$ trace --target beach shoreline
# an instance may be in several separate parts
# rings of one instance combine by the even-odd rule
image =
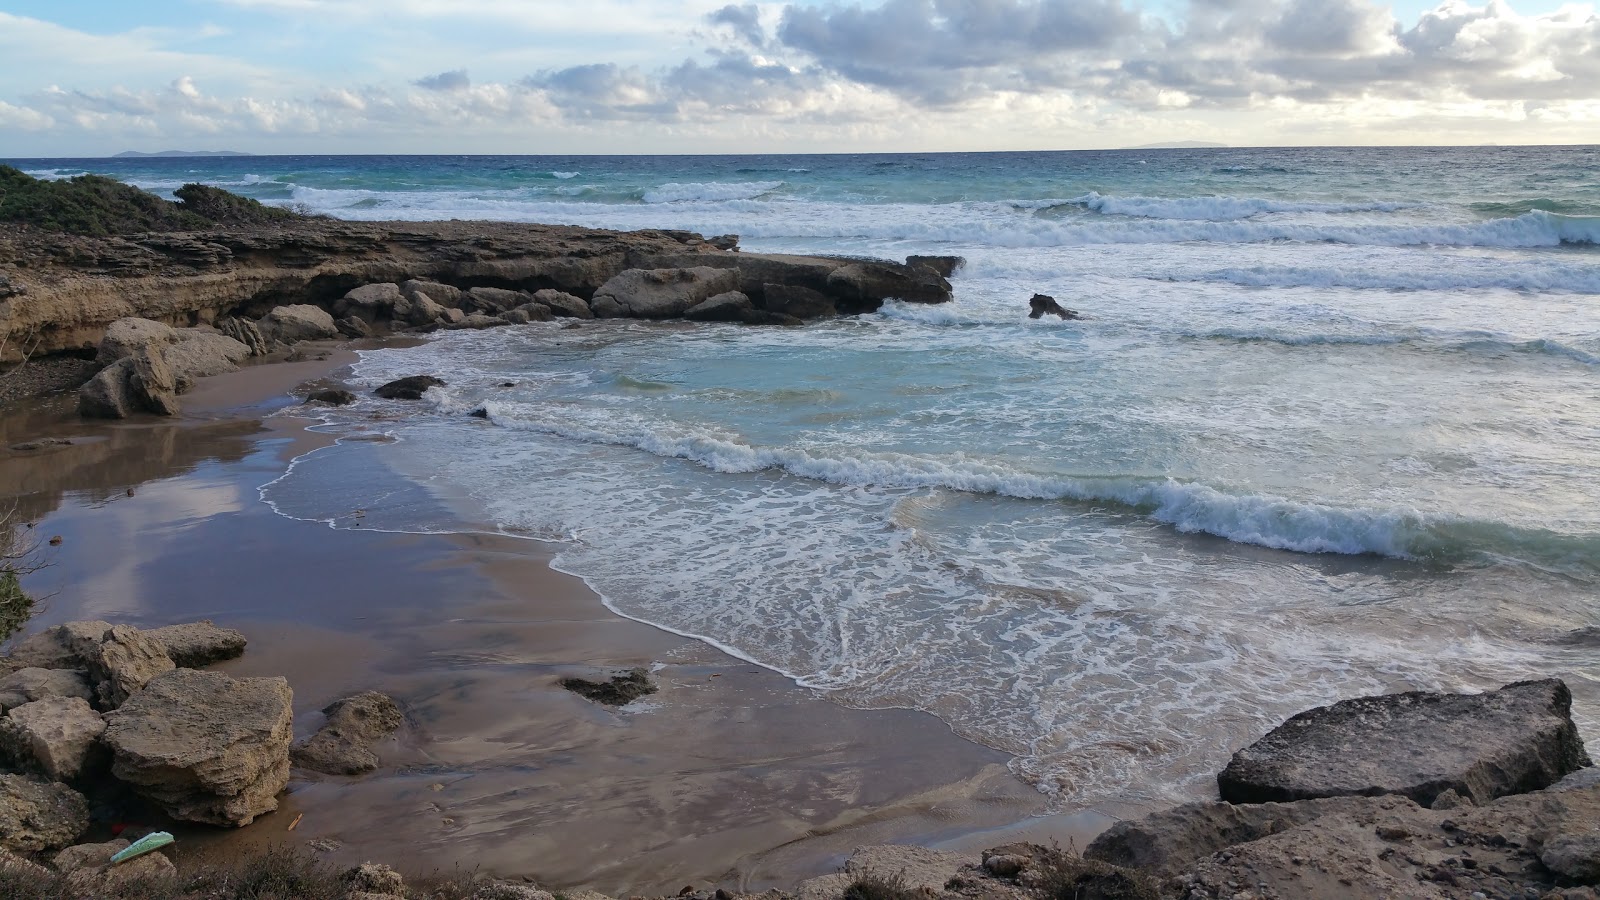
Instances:
[[[414,872],[473,865],[496,875],[609,892],[672,892],[687,882],[759,890],[834,871],[857,845],[907,842],[967,853],[1017,839],[1081,845],[1113,820],[1095,812],[1045,817],[1045,798],[1006,769],[1008,756],[962,739],[935,717],[911,710],[849,710],[772,672],[695,641],[616,615],[581,580],[550,568],[551,544],[493,534],[409,535],[337,530],[276,515],[256,493],[295,459],[335,440],[290,411],[295,388],[336,383],[356,355],[340,345],[318,359],[257,365],[199,381],[176,422],[141,419],[112,425],[78,420],[59,397],[36,405],[3,429],[6,447],[42,437],[67,437],[72,445],[6,456],[7,487],[39,500],[28,510],[39,531],[64,538],[29,586],[50,599],[28,630],[88,617],[151,626],[208,616],[251,637],[247,655],[220,668],[234,675],[287,675],[296,693],[297,735],[314,731],[325,703],[366,688],[390,693],[407,709],[411,724],[380,750],[381,770],[360,780],[297,775],[277,812],[236,833],[184,828],[175,856],[202,862],[279,842],[337,841],[336,863],[382,858]],[[662,690],[635,710],[610,713],[559,688],[559,676],[652,666]],[[303,814],[303,824],[288,836],[285,823]],[[395,490],[395,473],[375,473]]]

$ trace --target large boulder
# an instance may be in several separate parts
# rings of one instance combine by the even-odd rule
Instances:
[[[176,666],[194,668],[243,655],[247,642],[243,634],[233,629],[220,628],[208,619],[197,622],[174,625],[143,631],[161,647]]]
[[[425,293],[416,292],[402,296],[393,306],[394,321],[419,326],[430,325],[443,318],[444,307]]]
[[[762,308],[770,312],[792,316],[802,320],[836,316],[838,312],[832,299],[819,291],[802,286],[769,284],[764,287]]]
[[[134,317],[127,317],[112,322],[107,328],[98,347],[96,362],[106,367],[119,360],[132,356],[136,350],[151,346],[164,347],[177,341],[177,329],[156,321]]]
[[[588,319],[595,317],[587,302],[580,298],[568,293],[552,289],[542,289],[533,293],[533,301],[544,306],[556,317],[568,317]]]
[[[216,321],[215,326],[223,335],[233,338],[246,346],[252,356],[263,356],[272,352],[272,342],[264,335],[256,322],[238,317],[226,317]]]
[[[90,897],[111,896],[134,896],[125,892],[140,882],[177,877],[176,867],[160,850],[152,851],[114,865],[111,858],[131,845],[128,840],[119,838],[105,843],[75,845],[58,852],[52,860],[58,873],[65,877],[68,887],[78,896]]]
[[[496,315],[530,302],[533,298],[525,292],[493,287],[473,287],[462,296],[460,308],[469,315],[473,314]]]
[[[178,330],[175,341],[164,348],[165,358],[173,373],[180,393],[188,390],[196,379],[236,371],[241,363],[252,355],[251,348],[237,339],[212,331],[196,329]]]
[[[0,715],[18,706],[40,700],[60,698],[79,698],[87,701],[94,697],[93,688],[85,673],[77,670],[24,667],[0,680]]]
[[[387,383],[374,390],[374,394],[382,399],[401,400],[421,400],[427,389],[432,387],[445,386],[446,382],[433,376],[420,375],[403,377]]]
[[[553,316],[552,310],[540,303],[531,302],[500,314],[498,318],[509,324],[528,324],[534,322],[550,321]]]
[[[712,297],[738,288],[739,277],[737,271],[700,266],[692,268],[654,269],[629,269],[610,279],[596,291],[591,307],[598,317],[602,312],[594,303],[608,298],[622,308],[627,316],[654,319],[680,317],[688,309]]]
[[[233,679],[221,673],[182,668],[161,675],[108,716],[104,740],[113,752],[113,774],[175,819],[225,826],[241,826],[278,807],[277,796],[287,785],[292,734],[292,693],[284,678]]]
[[[109,622],[97,620],[72,622],[48,628],[19,642],[12,651],[9,658],[22,667],[34,667],[48,669],[70,669],[83,667],[85,663],[80,653],[81,642],[87,639],[99,640],[112,626]]]
[[[730,291],[709,298],[684,311],[684,318],[694,321],[730,322],[739,321],[744,314],[754,308],[752,302],[748,296],[738,291]]]
[[[151,679],[175,667],[162,645],[133,626],[113,625],[97,636],[90,630],[73,633],[73,647],[95,686],[97,700],[106,708],[114,708],[122,704],[128,697],[142,689]]]
[[[105,755],[100,739],[106,727],[104,720],[84,699],[73,697],[40,700],[14,708],[0,723],[0,754],[10,759],[17,768],[41,773],[56,781],[71,781],[92,774],[104,765]]]
[[[928,267],[942,277],[948,279],[967,263],[964,257],[952,255],[914,255],[906,257],[906,265],[913,268],[920,266]]]
[[[72,844],[89,826],[88,804],[82,795],[63,784],[15,774],[0,774],[0,848],[23,854],[59,849]]]
[[[293,746],[292,761],[301,768],[334,775],[356,775],[371,771],[377,767],[378,759],[371,749],[373,743],[393,733],[403,722],[403,715],[393,700],[384,694],[370,691],[336,701],[323,709],[327,722],[314,736]]]
[[[351,290],[342,298],[334,304],[334,311],[341,316],[357,315],[369,321],[380,317],[385,318],[391,316],[394,305],[404,297],[401,287],[393,283],[367,284]]]
[[[402,296],[413,298],[419,295],[425,295],[432,301],[446,308],[459,308],[463,292],[458,288],[440,283],[416,279],[404,281],[400,286]]]
[[[337,339],[339,333],[332,316],[325,310],[309,304],[297,304],[276,307],[261,320],[260,327],[263,335],[288,345],[303,340]]]
[[[136,403],[145,410],[159,415],[172,416],[181,413],[181,407],[177,399],[178,389],[177,377],[168,363],[162,348],[153,345],[137,348],[129,359],[132,365],[127,378],[127,385]]]
[[[828,275],[826,292],[836,297],[842,308],[875,309],[885,300],[890,298],[919,303],[944,303],[952,298],[952,288],[945,278],[926,266],[911,267],[894,263],[866,261],[848,264],[835,270]]]
[[[1223,800],[1236,803],[1282,802],[1333,796],[1402,794],[1425,806],[1449,789],[1481,806],[1493,798],[1545,788],[1590,762],[1570,714],[1571,694],[1562,680],[1518,682],[1480,695],[1413,692],[1351,699],[1298,714],[1250,746],[1237,752],[1217,779]]]

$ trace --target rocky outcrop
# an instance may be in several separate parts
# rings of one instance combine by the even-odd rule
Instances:
[[[886,298],[918,303],[941,303],[950,300],[952,289],[946,279],[927,267],[910,267],[880,262],[854,262],[837,269],[828,276],[827,283],[829,290],[845,308],[870,306],[874,308]]]
[[[428,388],[442,386],[447,382],[432,376],[420,375],[403,377],[387,383],[374,390],[374,394],[382,399],[401,400],[420,400]]]
[[[948,255],[936,256],[916,255],[906,257],[906,266],[914,268],[920,266],[927,267],[942,277],[948,279],[966,264],[966,259],[960,256]]]
[[[177,331],[175,341],[163,349],[163,353],[176,378],[179,393],[187,392],[196,379],[236,371],[241,363],[252,355],[251,348],[238,340],[217,332],[198,329],[182,329]]]
[[[174,625],[147,630],[142,633],[161,647],[176,666],[195,668],[241,656],[247,645],[246,637],[236,630],[217,627],[210,619],[197,622]]]
[[[764,286],[762,308],[770,312],[790,316],[802,320],[830,317],[839,314],[834,301],[822,292],[803,286],[769,284]]]
[[[1239,750],[1217,779],[1223,800],[1236,803],[1297,800],[1348,795],[1402,794],[1425,806],[1449,788],[1480,805],[1497,797],[1546,787],[1590,762],[1570,715],[1571,695],[1563,681],[1550,679],[1513,684],[1498,690],[1475,695],[1416,692],[1353,699],[1298,714],[1249,747]]]
[[[428,297],[431,301],[445,308],[460,308],[462,292],[459,288],[437,282],[415,279],[409,279],[399,286],[404,297],[414,298],[420,295]]]
[[[352,392],[342,389],[318,389],[310,392],[305,399],[304,403],[322,403],[333,406],[344,406],[356,402],[357,398]]]
[[[247,825],[258,815],[277,809],[277,796],[287,784],[292,723],[292,693],[283,678],[232,679],[221,673],[178,668],[156,678],[121,707],[108,715],[104,740],[113,752],[113,774],[175,819],[227,826]]]
[[[0,715],[18,706],[41,700],[61,698],[79,698],[87,701],[94,697],[93,688],[84,672],[76,670],[24,667],[0,680]]]
[[[646,669],[641,667],[622,673],[616,673],[608,679],[594,680],[577,677],[568,677],[561,680],[561,686],[588,699],[605,705],[618,706],[625,705],[642,696],[655,693],[658,689]]]
[[[153,345],[157,346],[170,345],[177,340],[177,330],[165,324],[142,318],[130,317],[116,320],[109,325],[98,347],[96,360],[102,367],[131,356],[137,351]]]
[[[547,308],[553,316],[586,319],[594,318],[594,314],[584,300],[567,292],[550,289],[542,289],[533,294],[533,301]]]
[[[461,300],[460,308],[467,314],[497,315],[531,301],[532,297],[524,292],[500,288],[486,287],[475,287],[465,292]]]
[[[272,351],[272,344],[262,333],[259,326],[252,320],[236,317],[223,317],[217,321],[216,326],[221,333],[245,345],[252,356],[264,356]]]
[[[854,851],[846,863],[843,872],[810,879],[799,884],[794,893],[796,900],[838,900],[853,883],[866,879],[895,883],[904,889],[906,896],[941,896],[947,884],[963,867],[975,867],[980,863],[977,859],[920,847],[891,845],[862,847]]]
[[[401,711],[392,699],[381,693],[369,691],[336,701],[323,709],[327,722],[314,736],[294,746],[291,756],[294,764],[303,769],[334,775],[356,775],[372,771],[377,767],[378,759],[371,749],[372,744],[393,733],[403,722]]]
[[[507,324],[528,324],[532,322],[550,321],[553,317],[551,309],[541,304],[531,302],[500,314],[497,318]]]
[[[100,739],[106,727],[104,720],[84,699],[74,697],[39,700],[12,709],[4,719],[0,719],[0,754],[9,759],[16,768],[37,772],[57,781],[73,781],[94,773],[102,767],[106,759]]]
[[[151,679],[175,667],[162,645],[138,629],[125,625],[112,625],[96,637],[91,629],[75,633],[72,639],[78,659],[86,669],[90,679],[95,685],[97,701],[105,708],[115,708],[136,692],[140,691]]]
[[[114,865],[111,858],[131,845],[128,840],[119,838],[105,843],[75,845],[57,853],[52,861],[58,872],[65,876],[67,886],[80,896],[125,896],[122,892],[134,884],[154,879],[167,879],[177,877],[176,867],[160,850],[152,851]]]
[[[0,774],[0,848],[19,853],[33,853],[63,848],[73,843],[89,827],[89,808],[83,796],[65,785],[17,774]]]
[[[287,344],[305,340],[337,339],[339,333],[332,317],[327,311],[309,304],[295,304],[275,307],[260,321],[259,326],[265,337]]]
[[[1064,308],[1051,296],[1036,293],[1030,299],[1029,319],[1039,319],[1048,314],[1053,314],[1064,320],[1078,319],[1079,315],[1076,311]]]
[[[720,269],[702,266],[692,268],[633,269],[620,273],[600,287],[591,301],[591,308],[597,317],[616,317],[620,314],[628,317],[658,319],[681,317],[685,311],[715,295],[735,290],[738,286],[738,274],[730,269]]]
[[[713,296],[702,302],[691,307],[684,312],[684,318],[693,321],[740,322],[743,316],[754,309],[753,303],[747,295],[737,291],[731,291]]]

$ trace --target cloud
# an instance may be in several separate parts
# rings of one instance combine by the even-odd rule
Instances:
[[[738,37],[756,48],[764,47],[768,39],[766,33],[760,22],[760,10],[753,4],[736,5],[731,3],[707,15],[706,20],[713,24],[729,26]]]
[[[462,69],[443,72],[418,79],[412,83],[418,86],[429,90],[450,92],[466,90],[472,86],[466,70]]]

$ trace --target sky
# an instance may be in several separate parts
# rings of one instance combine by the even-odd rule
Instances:
[[[1600,143],[1600,15],[1594,4],[1528,0],[1375,3],[1371,0],[834,0],[730,3],[712,0],[0,0],[0,157],[106,156],[123,150],[234,150],[258,153],[688,153],[1095,149],[1189,140],[1238,146]]]

